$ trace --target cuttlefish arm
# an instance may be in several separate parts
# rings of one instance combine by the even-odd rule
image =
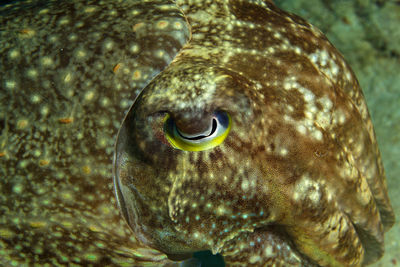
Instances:
[[[118,135],[115,163],[115,185],[120,206],[125,218],[135,234],[142,242],[169,255],[190,255],[193,251],[206,250],[221,253],[228,265],[247,266],[265,264],[284,266],[360,266],[374,262],[383,255],[383,234],[394,223],[394,215],[388,198],[384,172],[373,129],[364,98],[355,76],[340,54],[317,29],[300,18],[278,9],[270,1],[177,1],[191,26],[191,38],[170,65],[143,90],[128,113]]]

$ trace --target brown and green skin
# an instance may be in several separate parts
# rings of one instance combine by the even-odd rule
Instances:
[[[376,261],[383,254],[383,233],[393,224],[394,218],[386,190],[385,177],[371,122],[358,82],[340,55],[319,31],[300,18],[279,10],[269,1],[170,1],[35,1],[15,2],[0,9],[0,265],[13,266],[95,265],[100,266],[168,266],[176,264],[170,259],[185,259],[194,251],[207,249],[221,253],[228,266],[274,265],[281,266],[358,266]],[[197,152],[182,151],[172,148],[165,139],[162,126],[164,115],[168,112],[183,132],[196,133],[208,127],[211,114],[216,110],[225,110],[232,117],[232,129],[225,141],[213,149]],[[115,198],[112,179],[112,159],[118,130],[118,139],[115,149]],[[121,121],[135,99],[122,126]]]
[[[185,255],[198,250],[209,250],[221,253],[229,266],[291,265],[360,266],[374,262],[383,255],[383,234],[395,221],[387,194],[385,177],[373,129],[363,96],[356,78],[339,53],[319,31],[299,17],[281,11],[269,1],[226,1],[176,1],[191,25],[191,38],[168,67],[146,86],[130,110],[120,130],[116,146],[115,181],[118,198],[123,214],[136,235],[141,241],[170,255]],[[209,127],[211,115],[217,110],[226,111],[232,117],[232,129],[225,141],[215,148],[198,152],[184,151],[171,147],[162,137],[163,117],[168,113],[181,131],[190,134],[200,133]]]
[[[0,266],[158,266],[175,264],[162,253],[139,243],[119,212],[114,193],[112,177],[112,162],[116,136],[122,120],[137,95],[150,80],[167,66],[190,36],[186,20],[174,3],[166,1],[92,1],[88,0],[62,1],[35,0],[31,1],[14,1],[9,5],[0,5]]]

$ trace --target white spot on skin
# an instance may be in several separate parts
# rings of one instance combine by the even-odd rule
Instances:
[[[285,90],[288,90],[292,88],[292,83],[290,82],[285,81],[284,84],[284,86],[283,86]]]
[[[200,238],[200,234],[198,232],[194,232],[196,233],[193,233],[193,237],[196,239]]]
[[[326,111],[328,111],[332,108],[333,104],[330,98],[329,98],[325,96],[326,97],[322,97],[319,99],[319,103],[324,107],[322,108]]]
[[[279,39],[283,38],[282,37],[280,33],[278,32],[276,32],[273,34],[274,38]]]
[[[41,155],[41,151],[37,149],[33,151],[33,156],[38,157],[42,156]]]
[[[316,140],[321,141],[322,141],[323,135],[321,132],[322,131],[316,130],[315,129],[312,133],[312,135]]]
[[[20,52],[18,50],[14,49],[12,49],[9,53],[10,60],[11,59],[15,59],[19,57],[20,56]]]
[[[23,186],[20,184],[16,184],[18,185],[14,185],[13,188],[13,192],[17,194],[18,194],[22,193],[23,189]]]
[[[48,56],[44,56],[41,60],[42,64],[47,67],[52,65],[53,64],[53,60],[49,57]]]
[[[48,106],[46,105],[44,106],[40,109],[40,113],[44,116],[48,115],[49,114],[49,110],[50,110]]]
[[[304,90],[303,95],[304,93],[304,99],[306,102],[310,102],[314,101],[315,96],[312,92],[308,90]]]
[[[164,20],[161,20],[156,23],[156,27],[159,29],[163,29],[167,27],[169,24],[169,22]]]
[[[249,181],[247,179],[243,179],[241,185],[241,189],[246,192],[247,190],[248,192],[249,186]]]
[[[184,27],[183,26],[181,22],[174,22],[173,25],[174,25],[174,29],[179,30],[180,30]]]
[[[342,109],[337,109],[334,114],[336,122],[340,125],[344,124],[346,121],[346,116]]]
[[[9,80],[5,82],[5,86],[9,89],[14,89],[16,86],[16,82],[12,80]]]
[[[87,54],[85,53],[87,52],[82,49],[78,49],[76,53],[76,56],[81,59],[85,57],[86,57]]]
[[[67,83],[69,83],[72,79],[72,74],[71,73],[67,73],[64,78],[64,82]]]
[[[320,64],[323,66],[324,66],[328,63],[327,62],[329,56],[326,50],[323,50],[320,55],[320,62],[321,60]]]
[[[262,258],[258,255],[252,255],[249,260],[249,261],[251,264],[255,264],[255,263],[260,261],[261,259]]]
[[[339,70],[338,66],[332,61],[331,66],[331,73],[335,76],[338,74]]]
[[[110,40],[109,40],[105,42],[104,47],[106,50],[112,50],[114,46],[114,43]]]
[[[296,128],[297,130],[300,134],[305,135],[307,131],[306,127],[305,126],[300,124],[299,126],[298,124]]]
[[[59,21],[59,25],[61,26],[65,25],[69,23],[69,19],[67,18],[63,18]]]
[[[48,38],[48,39],[50,43],[55,43],[59,40],[58,36],[53,35]]]
[[[140,12],[139,10],[132,10],[131,13],[134,17],[135,16],[141,13]]]
[[[216,214],[219,216],[229,213],[227,208],[223,205],[220,205],[216,210]]]
[[[116,10],[110,10],[109,15],[112,16],[116,16],[118,14]]]
[[[320,186],[318,183],[310,179],[307,175],[303,175],[301,179],[296,183],[294,190],[293,199],[297,202],[307,200],[311,201],[312,205],[317,205],[321,197]]]
[[[95,11],[96,11],[96,7],[90,6],[91,7],[86,7],[84,10],[85,13],[91,13]]]
[[[89,101],[93,100],[94,96],[95,96],[95,92],[92,90],[87,92],[86,92],[84,97],[85,101]]]
[[[75,34],[71,34],[68,36],[68,40],[71,41],[76,41],[78,38],[79,37]]]
[[[105,97],[103,98],[102,98],[100,102],[101,106],[106,107],[110,104],[110,102],[109,98]]]
[[[319,201],[321,197],[321,195],[320,191],[314,190],[316,191],[311,191],[313,192],[309,193],[308,197],[314,205],[318,204]]]
[[[280,155],[282,156],[286,156],[288,154],[288,150],[285,148],[281,148],[279,152]]]
[[[126,99],[122,99],[124,100],[121,100],[120,105],[120,107],[124,109],[130,106],[130,102]]]
[[[347,81],[351,82],[352,80],[352,76],[349,70],[348,71],[346,67],[345,70],[345,74]]]
[[[275,252],[273,250],[272,246],[267,246],[264,251],[265,252],[265,256],[268,258],[271,258],[275,256]]]
[[[36,69],[29,69],[27,72],[27,76],[33,79],[37,77],[38,75],[38,73]]]
[[[34,94],[33,96],[32,94],[31,101],[34,105],[35,104],[40,102],[41,100],[41,96],[36,94]]]

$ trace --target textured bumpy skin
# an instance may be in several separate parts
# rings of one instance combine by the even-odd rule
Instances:
[[[268,1],[233,0],[217,1],[78,1],[28,1],[0,7],[0,191],[0,264],[5,265],[64,265],[71,263],[86,265],[167,266],[175,264],[170,259],[183,259],[200,250],[220,252],[228,266],[360,266],[377,260],[383,254],[383,234],[395,221],[386,190],[385,176],[367,108],[357,80],[341,56],[318,30],[297,16],[285,13]],[[216,109],[227,112],[233,121],[231,131],[222,144],[209,150],[193,152],[178,150],[169,145],[163,134],[164,115],[168,113],[182,132],[195,134],[209,128],[210,118]],[[112,157],[118,129],[114,166],[115,198],[111,176]]]
[[[0,233],[0,266],[17,266],[34,264],[51,266],[73,264],[107,266],[111,265],[140,266],[148,262],[158,265],[169,262],[162,253],[139,245],[120,213],[115,200],[112,179],[112,162],[115,139],[122,120],[136,96],[152,77],[165,68],[189,37],[186,21],[174,3],[166,1],[70,1],[20,1],[0,8]]]

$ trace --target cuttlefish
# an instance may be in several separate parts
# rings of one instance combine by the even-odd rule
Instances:
[[[384,171],[372,124],[362,92],[354,74],[341,55],[319,30],[298,16],[281,11],[270,1],[253,0],[99,1],[51,1],[31,0],[0,6],[0,266],[90,265],[95,266],[169,266],[190,265],[193,252],[208,251],[221,254],[227,266],[362,266],[376,261],[383,255],[384,233],[394,224],[394,215],[388,197]]]

